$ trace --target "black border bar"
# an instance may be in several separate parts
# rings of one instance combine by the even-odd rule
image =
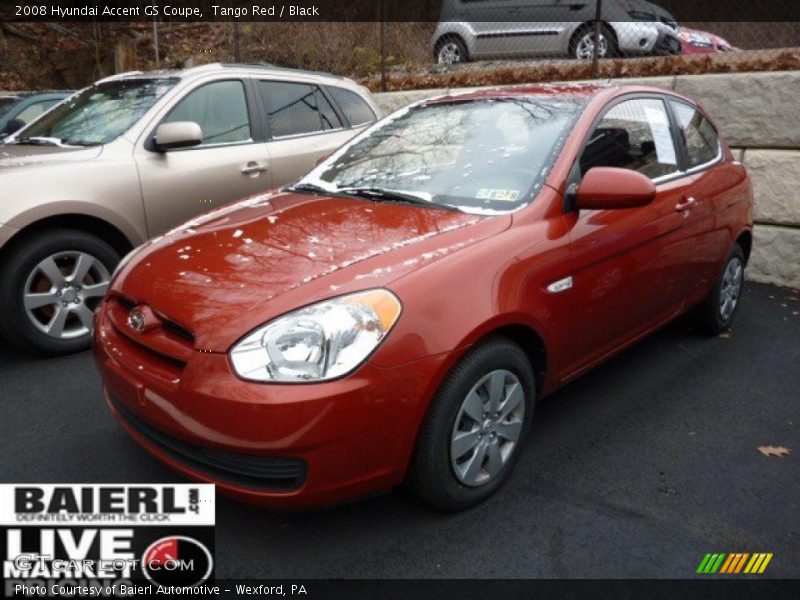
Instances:
[[[241,21],[288,22],[292,21],[347,22],[434,22],[441,21],[443,2],[461,2],[465,0],[171,0],[3,0],[0,6],[0,21],[55,22],[104,21],[112,22],[161,20],[178,22]],[[656,0],[656,4],[667,10],[680,22],[800,22],[800,11],[795,0]],[[505,3],[515,10],[525,6],[528,0],[490,0],[484,5],[494,7],[485,12],[480,20],[510,22],[526,20],[516,17],[513,10],[505,10]],[[595,5],[596,0],[578,0],[570,5],[577,9]],[[612,3],[620,0],[601,0],[605,3]],[[553,21],[564,21],[563,15]],[[478,2],[466,2],[474,7]],[[223,13],[222,8],[233,12]],[[459,20],[456,16],[447,20]]]

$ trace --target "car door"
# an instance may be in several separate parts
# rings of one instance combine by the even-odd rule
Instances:
[[[719,136],[714,126],[698,107],[677,98],[670,98],[669,103],[672,110],[673,120],[678,132],[678,143],[682,151],[687,180],[692,188],[691,196],[697,203],[696,209],[705,221],[702,238],[698,240],[692,260],[697,270],[690,285],[686,290],[689,302],[706,293],[717,277],[720,264],[730,250],[730,235],[724,219],[725,210],[730,201],[728,194],[738,180],[729,170],[719,167],[723,161],[723,151]]]
[[[296,181],[313,169],[317,162],[330,154],[362,129],[345,127],[344,117],[335,110],[330,100],[320,87],[312,83],[269,79],[254,80],[261,108],[268,124],[269,139],[266,145],[270,159],[273,182],[276,187]]]
[[[552,12],[559,0],[482,0],[475,2],[464,2],[461,20],[468,21],[475,32],[475,43],[473,51],[474,56],[530,55],[544,53],[557,37],[557,30],[552,25]]]
[[[581,327],[573,334],[576,354],[591,362],[676,314],[684,306],[687,287],[694,286],[698,273],[695,251],[709,225],[708,207],[696,201],[693,180],[682,171],[681,160],[665,99],[659,95],[634,97],[623,97],[607,108],[588,138],[575,170],[579,177],[595,166],[608,166],[636,170],[651,178],[656,185],[657,195],[652,203],[644,207],[616,210],[585,210],[567,215],[571,221],[571,248],[575,265],[574,291]]]
[[[203,133],[203,142],[196,146],[159,152],[151,144],[156,127],[136,152],[136,161],[139,172],[149,235],[156,235],[214,207],[269,188],[272,184],[268,154],[263,142],[254,141],[253,98],[247,95],[247,80],[233,78],[202,83],[184,94],[157,124],[185,121],[197,122]]]
[[[566,45],[563,37],[572,29],[571,24],[582,15],[587,14],[588,5],[593,3],[576,3],[570,0],[532,0],[522,3],[516,15],[519,30],[516,39],[511,39],[511,43],[516,45],[517,51],[529,55],[555,55],[560,53]]]

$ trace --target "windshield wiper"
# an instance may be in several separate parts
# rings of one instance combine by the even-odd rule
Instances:
[[[337,192],[344,194],[361,197],[377,201],[398,202],[435,208],[454,211],[459,211],[457,207],[451,205],[436,203],[423,197],[408,193],[376,187],[351,187],[347,188],[338,188]]]
[[[337,193],[327,189],[315,184],[307,183],[299,183],[294,185],[288,186],[285,189],[289,191],[309,192],[313,193],[329,195]]]
[[[35,136],[27,137],[15,139],[11,143],[15,144],[38,145],[43,145],[62,146],[64,145],[61,139],[55,137]]]
[[[102,142],[91,141],[77,140],[68,139],[62,141],[62,144],[69,146],[73,146],[88,147],[103,145]]]

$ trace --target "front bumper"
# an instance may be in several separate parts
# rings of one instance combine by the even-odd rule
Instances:
[[[680,42],[675,31],[667,25],[659,22],[647,22],[628,21],[624,22],[613,22],[612,26],[617,35],[618,49],[625,55],[653,55],[680,54],[681,48]]]
[[[134,332],[126,333],[108,318],[106,302],[97,314],[95,332],[95,358],[102,376],[107,406],[124,429],[151,454],[191,479],[216,484],[219,490],[238,499],[274,508],[297,509],[329,504],[387,489],[403,482],[417,432],[448,356],[444,354],[393,368],[381,368],[368,363],[341,380],[312,384],[264,384],[242,381],[231,370],[227,355],[195,351],[183,366],[166,363],[140,343]]]

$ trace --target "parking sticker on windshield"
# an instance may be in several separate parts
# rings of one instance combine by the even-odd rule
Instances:
[[[506,202],[513,202],[517,200],[519,196],[519,190],[492,189],[480,188],[475,197],[479,199],[492,200]]]

